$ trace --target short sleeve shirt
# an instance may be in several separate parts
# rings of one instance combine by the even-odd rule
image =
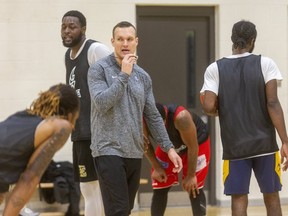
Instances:
[[[204,77],[204,83],[200,92],[203,92],[207,90],[213,92],[217,95],[218,95],[219,85],[219,72],[218,67],[216,62],[214,62],[208,66],[205,72]],[[261,56],[261,66],[264,79],[265,83],[269,82],[269,81],[274,79],[278,80],[282,80],[283,79],[281,74],[276,64],[272,59],[267,57]],[[246,52],[246,53],[235,55],[228,56],[227,58],[239,58],[251,55],[251,53]]]

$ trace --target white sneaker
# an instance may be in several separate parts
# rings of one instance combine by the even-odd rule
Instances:
[[[25,207],[23,208],[22,208],[19,214],[21,216],[39,216],[40,214],[41,213],[35,212],[34,212],[30,209],[26,207]]]

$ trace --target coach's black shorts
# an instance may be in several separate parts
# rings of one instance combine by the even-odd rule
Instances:
[[[74,176],[74,180],[77,182],[86,182],[98,180],[97,174],[94,165],[93,158],[91,154],[91,151],[90,146],[91,142],[90,140],[86,140],[84,141],[79,141],[73,142],[73,158]]]

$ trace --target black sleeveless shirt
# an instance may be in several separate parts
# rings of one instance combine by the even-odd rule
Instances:
[[[80,100],[80,110],[79,117],[75,125],[75,129],[72,133],[71,137],[72,141],[91,140],[90,118],[91,102],[87,79],[88,69],[90,68],[87,55],[90,45],[97,41],[91,40],[87,40],[81,52],[75,59],[71,60],[70,55],[71,49],[69,48],[66,52],[65,56],[66,76],[66,83],[75,89],[78,96]]]
[[[5,120],[0,123],[0,184],[13,184],[17,182],[21,174],[25,169],[27,165],[30,158],[34,151],[34,142],[35,130],[38,125],[43,119],[37,116],[28,114],[26,111],[21,111],[12,115]]]
[[[219,73],[219,91],[218,95],[219,115],[221,130],[221,136],[223,148],[223,159],[239,159],[274,152],[278,150],[278,146],[276,142],[276,138],[275,129],[270,118],[267,108],[264,77],[263,77],[261,65],[261,56],[253,55],[249,55],[249,56],[231,59],[225,58],[217,61]]]
[[[170,104],[166,106],[168,113],[167,111],[166,122],[166,128],[170,139],[178,152],[179,153],[183,153],[187,151],[187,148],[183,141],[179,132],[175,127],[174,123],[174,119],[176,111],[179,106],[178,106],[174,104]],[[207,126],[198,115],[187,110],[188,111],[189,111],[192,116],[194,124],[195,124],[197,132],[197,136],[198,144],[199,145],[206,141],[209,135]]]

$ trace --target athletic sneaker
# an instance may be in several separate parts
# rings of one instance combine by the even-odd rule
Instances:
[[[40,214],[41,213],[35,212],[34,212],[30,209],[26,207],[25,207],[23,208],[22,208],[19,214],[19,216],[39,216]]]

